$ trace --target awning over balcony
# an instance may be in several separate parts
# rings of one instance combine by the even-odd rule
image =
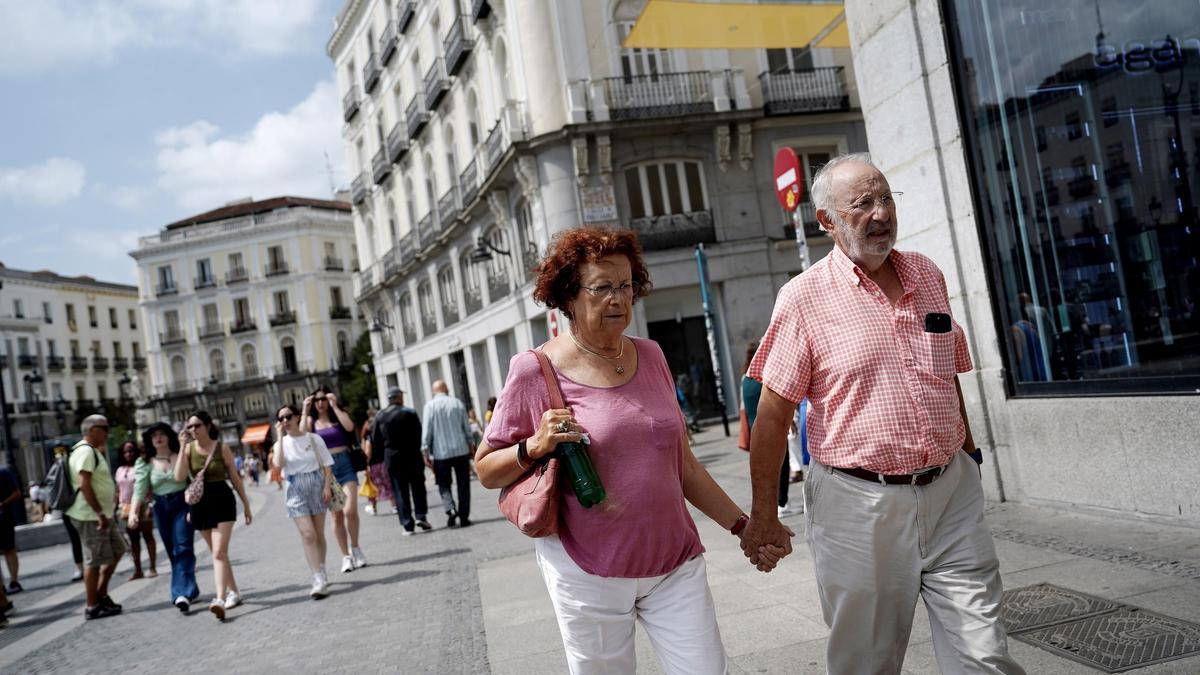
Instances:
[[[248,426],[241,439],[242,445],[253,446],[265,442],[270,431],[270,424],[260,424],[258,425],[252,425]]]
[[[626,48],[695,49],[748,49],[802,47],[809,45],[824,47],[849,47],[849,38],[844,19],[842,3],[819,4],[735,3],[690,2],[679,0],[650,0],[622,45]]]

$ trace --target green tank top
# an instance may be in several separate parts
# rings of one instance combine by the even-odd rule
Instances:
[[[205,482],[223,481],[227,479],[227,472],[223,460],[222,445],[218,442],[212,451],[216,453],[205,472]],[[198,442],[194,441],[189,444],[190,448],[189,457],[190,475],[194,477],[203,469],[208,457],[200,452]]]

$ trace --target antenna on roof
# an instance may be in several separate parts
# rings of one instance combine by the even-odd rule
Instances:
[[[336,196],[337,190],[334,181],[334,174],[330,158],[327,151],[323,151],[328,179],[329,181],[330,194]]]

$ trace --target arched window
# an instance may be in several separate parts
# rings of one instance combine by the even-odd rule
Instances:
[[[512,256],[494,255],[487,263],[488,284],[490,297],[493,301],[508,294],[510,287],[510,272],[507,262]],[[485,232],[484,237],[495,247],[501,250],[511,251],[508,235],[505,228],[499,225],[494,225]]]
[[[348,365],[350,362],[350,348],[347,334],[343,331],[339,331],[336,338],[337,350],[337,361],[339,365]]]
[[[186,363],[185,359],[181,356],[177,355],[172,358],[170,362],[170,366],[172,382],[171,388],[175,390],[185,389],[189,386]]]
[[[444,321],[446,325],[457,322],[459,318],[457,286],[455,282],[453,265],[447,264],[439,269],[437,277]]]
[[[394,204],[390,196],[386,201],[386,213],[388,218],[389,228],[389,232],[391,239],[389,243],[389,247],[395,245],[399,238]]]
[[[425,183],[425,189],[428,209],[431,213],[436,210],[437,198],[437,186],[432,156],[427,152],[424,156],[423,162]]]
[[[299,368],[294,340],[289,337],[285,337],[280,342],[280,348],[282,367],[285,373],[293,374],[298,372]]]
[[[477,148],[482,141],[481,130],[479,118],[478,101],[475,89],[468,90],[466,101],[466,111],[468,127],[468,138],[471,150]]]
[[[406,292],[400,296],[398,303],[399,307],[402,331],[404,334],[406,342],[410,343],[416,340],[416,318],[414,313],[413,300],[412,295]]]
[[[480,281],[480,273],[482,266],[472,262],[470,258],[472,249],[468,247],[461,252],[459,259],[459,265],[465,312],[467,316],[482,308],[482,299]]]
[[[497,111],[503,110],[511,97],[511,79],[512,75],[507,53],[506,45],[502,37],[497,36],[492,51],[493,56],[492,60],[494,71],[494,81],[497,87],[496,96]]]
[[[449,123],[445,125],[443,133],[443,145],[445,149],[445,158],[448,177],[448,185],[454,186],[458,179],[459,168],[456,156],[455,137],[453,127]]]
[[[514,209],[522,268],[526,276],[530,276],[533,268],[537,265],[540,256],[533,224],[532,210],[528,201],[522,200],[516,204]]]
[[[243,373],[243,377],[250,378],[258,376],[258,368],[256,356],[256,351],[253,345],[247,344],[242,346],[241,351],[241,357]]]
[[[376,235],[373,220],[369,217],[364,220],[364,238],[365,240],[367,259],[373,262],[376,260]]]
[[[411,232],[416,230],[418,220],[415,202],[415,196],[411,179],[406,176],[404,180],[404,197],[409,227],[407,231]]]
[[[216,381],[221,382],[226,380],[224,354],[219,350],[214,349],[210,352],[209,357],[210,377],[215,379]]]
[[[427,336],[437,332],[437,318],[433,298],[432,285],[428,279],[423,279],[418,286],[418,308],[420,312],[423,330],[425,335]]]

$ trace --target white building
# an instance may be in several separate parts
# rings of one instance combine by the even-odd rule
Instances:
[[[351,276],[356,255],[350,208],[346,202],[280,196],[268,200],[238,202],[167,225],[156,235],[142,237],[131,255],[137,262],[140,304],[147,337],[150,381],[145,393],[157,419],[183,420],[195,410],[206,409],[220,422],[228,442],[255,445],[265,439],[276,405],[300,401],[320,383],[330,383],[351,360],[350,353],[364,326],[352,308]]]
[[[146,363],[135,287],[99,281],[85,276],[69,277],[48,271],[26,271],[0,266],[0,369],[19,469],[25,479],[44,477],[51,449],[42,440],[78,433],[78,423],[85,415],[104,410],[106,402],[119,401],[126,393],[121,382],[145,374]]]
[[[728,410],[736,413],[735,385],[746,343],[760,337],[769,319],[774,292],[800,268],[787,217],[775,201],[771,171],[774,152],[787,145],[799,150],[807,169],[838,152],[866,149],[847,49],[698,51],[624,49],[619,46],[645,1],[521,0],[346,1],[327,46],[342,91],[348,161],[357,175],[351,190],[362,271],[354,295],[382,329],[372,336],[380,391],[398,383],[419,408],[434,379],[446,379],[457,394],[481,411],[487,398],[500,392],[512,354],[545,341],[560,321],[530,300],[529,270],[553,233],[582,223],[623,224],[640,232],[655,290],[639,305],[631,331],[660,341],[674,369],[691,373],[698,405],[708,415],[717,411],[693,245],[705,244]],[[472,262],[479,240],[489,243],[490,260]],[[816,237],[814,255],[828,249],[828,239]]]

